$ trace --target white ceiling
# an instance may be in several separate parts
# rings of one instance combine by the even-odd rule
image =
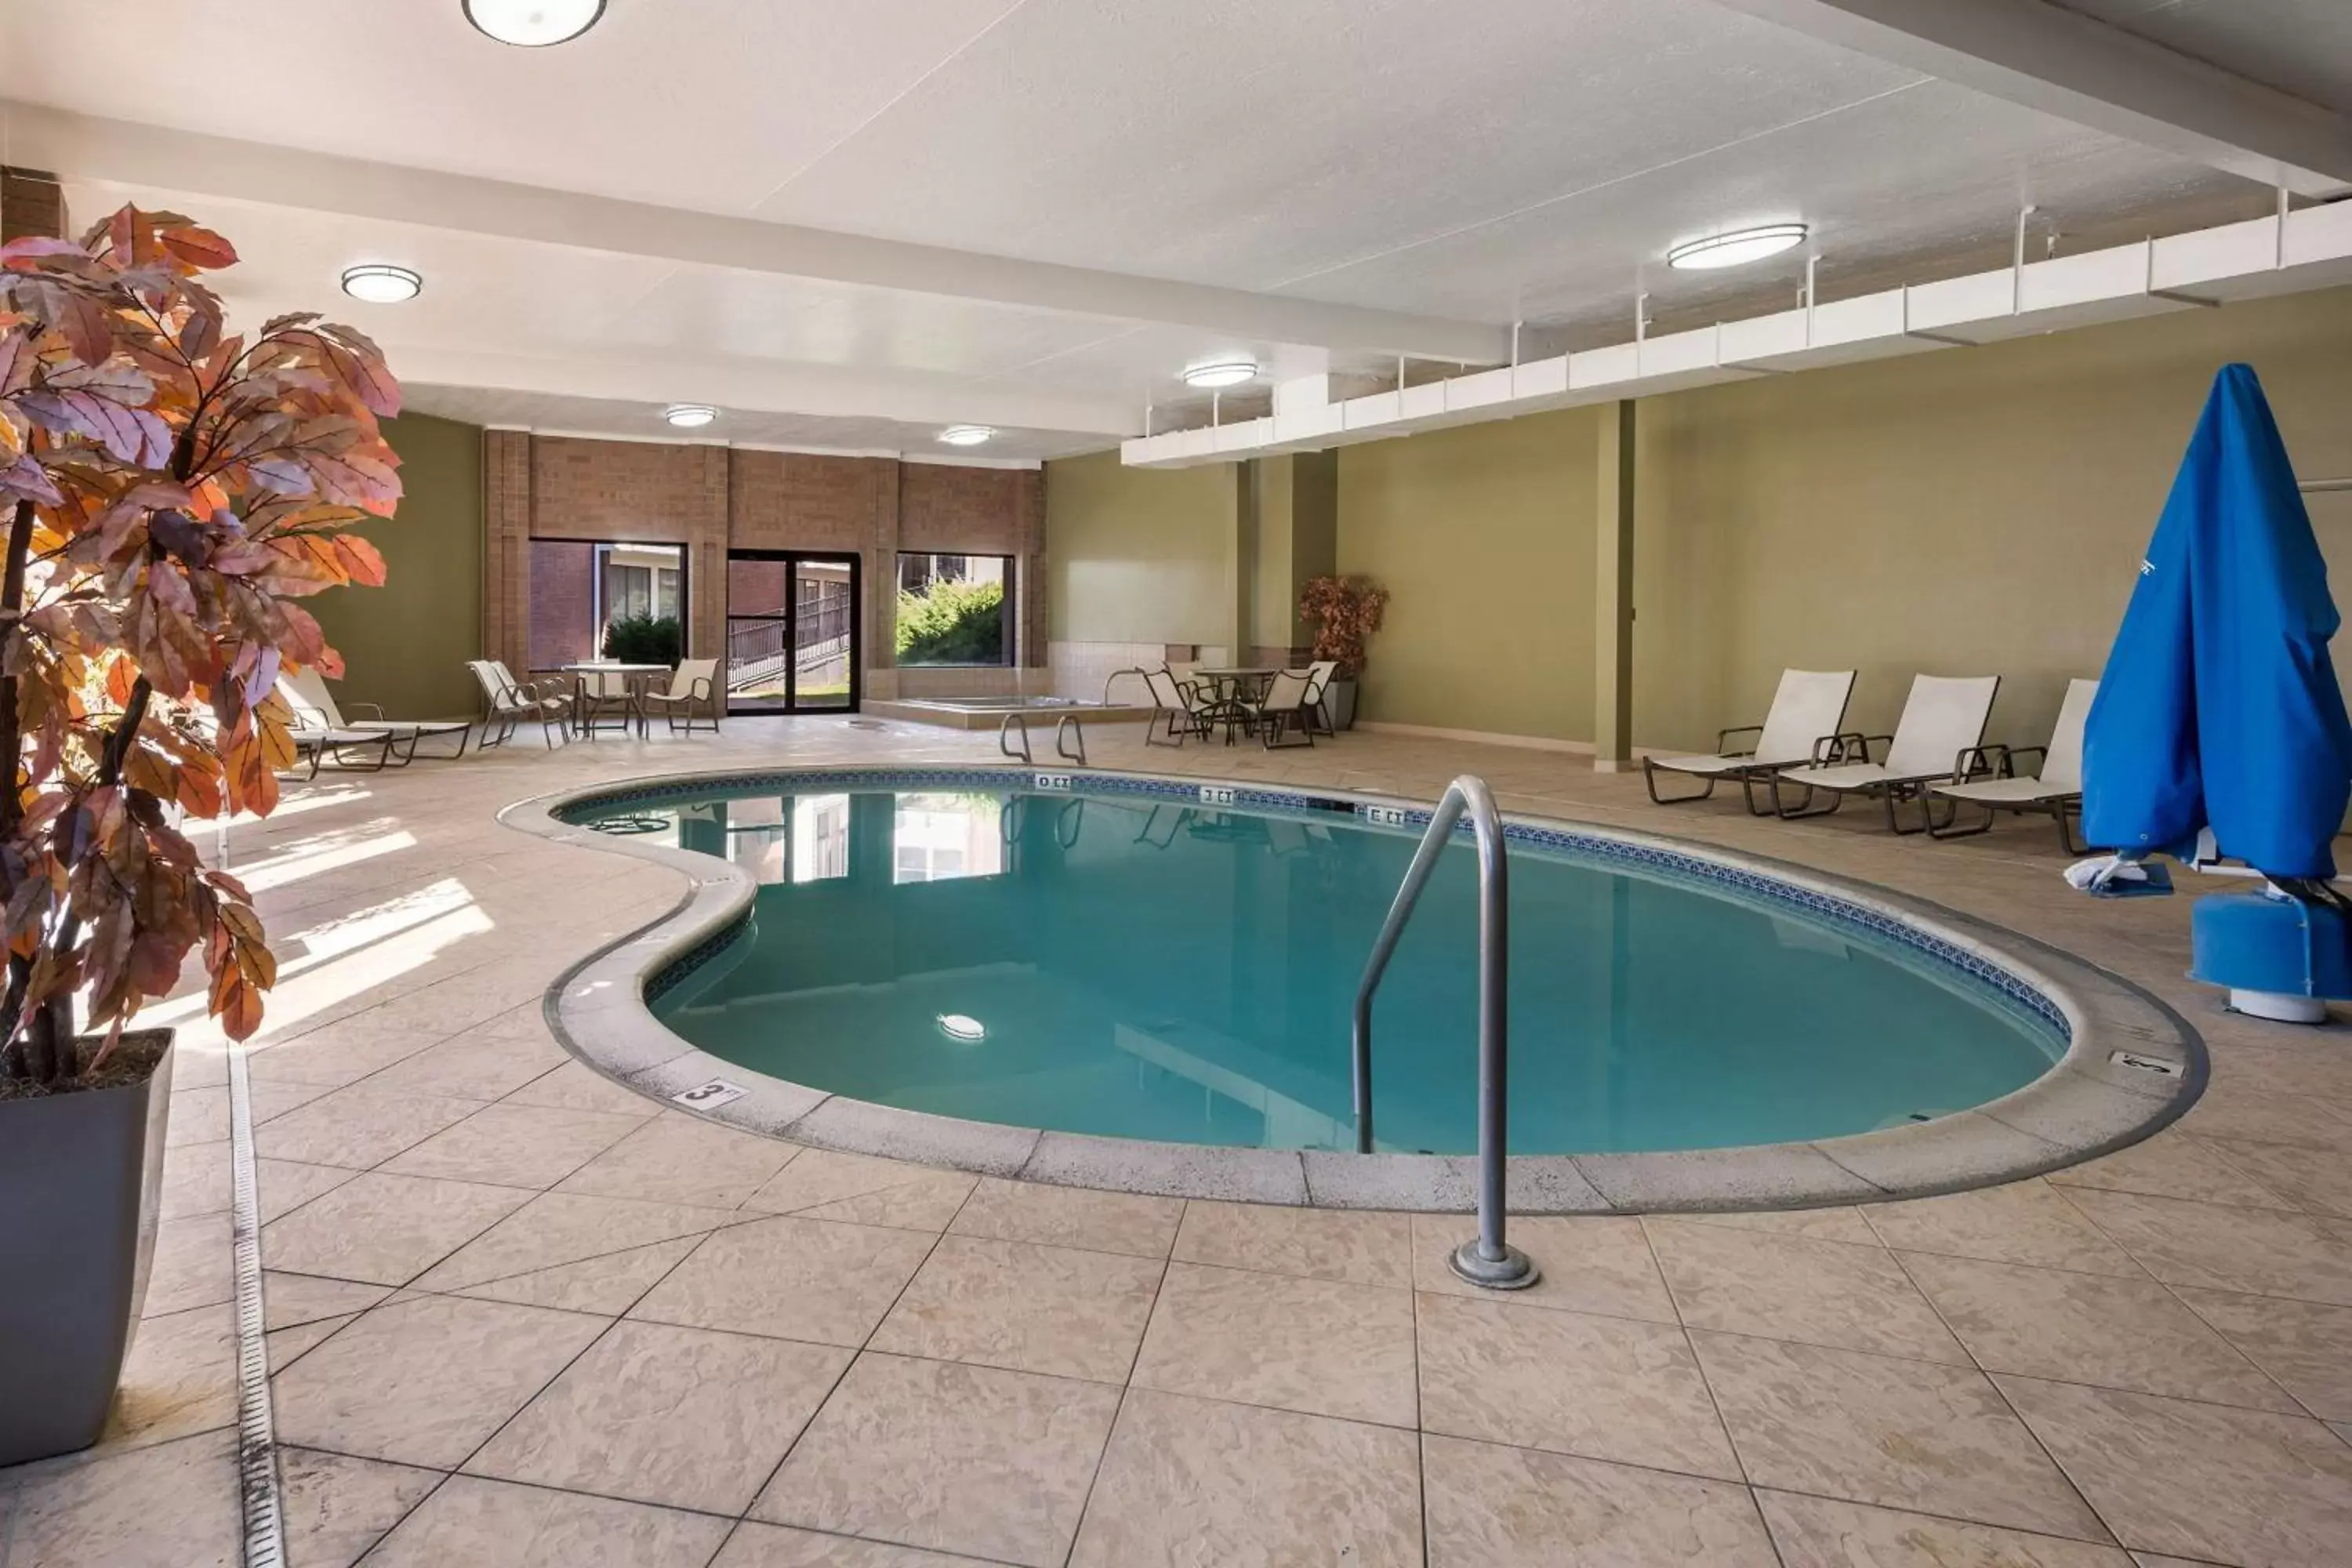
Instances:
[[[2175,231],[2268,210],[2270,194],[2236,176],[1841,49],[1702,0],[617,0],[585,38],[547,51],[506,48],[471,31],[454,0],[0,0],[0,93],[23,103],[402,166],[969,252],[974,278],[997,256],[1498,328],[1521,319],[1545,342],[1624,335],[1640,293],[1669,327],[1788,304],[1803,258],[1725,274],[1668,273],[1665,247],[1719,228],[1796,217],[1813,226],[1824,297],[1964,271],[2006,255],[2020,205],[2035,204],[2034,252]],[[728,406],[719,435],[766,444],[933,451],[940,424],[973,419],[1004,430],[988,455],[1029,459],[1101,447],[1188,402],[1175,373],[1193,358],[1239,350],[1291,372],[1370,369],[1383,356],[1306,321],[1288,333],[1215,326],[1220,303],[1159,315],[1081,314],[962,289],[953,256],[922,291],[602,249],[293,201],[266,178],[227,190],[197,168],[161,184],[75,145],[70,127],[37,143],[85,219],[126,198],[181,207],[228,232],[247,258],[226,289],[241,309],[330,306],[385,342],[419,408],[496,422],[646,436],[659,399],[693,398]],[[2352,112],[2352,5],[2343,0],[2067,0],[2071,7],[2312,100]],[[399,259],[427,276],[425,295],[403,307],[365,307],[335,293],[335,274],[358,259]],[[34,145],[17,116],[0,121],[0,157]]]

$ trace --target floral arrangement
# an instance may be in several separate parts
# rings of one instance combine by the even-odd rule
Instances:
[[[1381,626],[1389,591],[1363,575],[1320,575],[1310,579],[1303,587],[1297,611],[1302,618],[1318,626],[1312,650],[1315,660],[1335,660],[1339,676],[1352,677],[1361,674],[1367,658],[1366,638]]]

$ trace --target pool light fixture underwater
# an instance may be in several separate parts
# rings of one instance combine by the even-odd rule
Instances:
[[[606,0],[461,0],[464,16],[478,31],[499,42],[524,47],[539,47],[567,42],[585,33],[602,18]]]
[[[387,304],[404,302],[416,297],[421,290],[422,279],[420,274],[409,268],[386,263],[367,263],[348,268],[341,276],[341,286],[347,295],[365,302]]]
[[[1804,242],[1809,230],[1802,223],[1783,223],[1730,232],[1677,245],[1667,252],[1668,265],[1678,269],[1717,269],[1739,266],[1786,251]]]
[[[980,1021],[969,1016],[958,1014],[944,1014],[937,1016],[936,1023],[941,1033],[953,1040],[962,1043],[978,1043],[985,1040],[988,1031]]]

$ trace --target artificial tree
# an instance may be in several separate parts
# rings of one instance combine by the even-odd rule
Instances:
[[[1310,578],[1303,587],[1298,608],[1301,618],[1314,623],[1317,629],[1312,649],[1312,658],[1335,661],[1339,677],[1351,679],[1361,674],[1366,661],[1366,638],[1380,628],[1390,591],[1360,575],[1320,575]]]
[[[365,336],[308,313],[276,317],[249,339],[227,332],[221,302],[200,278],[237,259],[228,242],[177,215],[125,207],[79,241],[28,237],[0,247],[0,514],[7,518],[5,568],[0,574],[0,758],[14,759],[16,789],[0,792],[0,900],[8,967],[0,1004],[0,1098],[103,1083],[124,1026],[145,1003],[174,989],[189,952],[202,946],[210,1011],[235,1039],[252,1035],[277,968],[246,888],[225,870],[205,868],[179,823],[276,807],[276,771],[292,761],[291,712],[274,689],[282,668],[341,670],[315,618],[292,600],[337,585],[382,584],[383,561],[350,526],[394,511],[401,486],[377,420],[398,410],[398,387]]]

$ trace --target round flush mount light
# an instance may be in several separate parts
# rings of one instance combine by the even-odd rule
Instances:
[[[962,1043],[978,1043],[985,1040],[987,1032],[985,1027],[978,1019],[959,1013],[937,1016],[936,1023],[940,1031],[950,1039]]]
[[[1667,253],[1668,265],[1678,269],[1716,269],[1739,266],[1786,251],[1804,242],[1808,230],[1803,224],[1771,225],[1719,235],[1675,246]]]
[[[562,43],[581,36],[601,19],[606,0],[463,0],[464,16],[478,30],[500,42],[520,47],[535,47]]]
[[[939,433],[938,439],[944,444],[958,447],[971,447],[983,444],[992,438],[996,432],[991,427],[978,425],[957,425],[947,427]]]
[[[1185,368],[1181,377],[1188,385],[1201,389],[1215,389],[1240,384],[1257,377],[1258,365],[1247,358],[1209,362]]]
[[[351,297],[371,303],[399,303],[416,298],[422,288],[421,275],[408,268],[390,264],[362,264],[347,268],[341,276],[341,287]]]
[[[673,426],[682,428],[698,428],[713,423],[719,416],[719,410],[711,405],[694,404],[672,405],[663,411],[663,418]]]

